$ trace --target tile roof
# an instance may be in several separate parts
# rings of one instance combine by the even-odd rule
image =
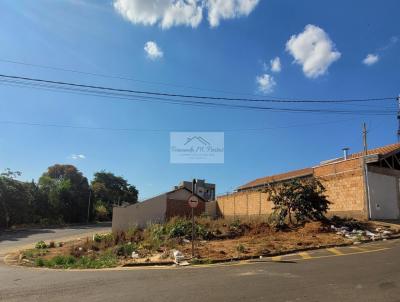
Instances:
[[[238,188],[239,190],[242,189],[259,186],[264,184],[273,182],[286,180],[294,178],[306,176],[314,174],[313,173],[313,168],[306,168],[304,169],[296,170],[285,173],[259,178],[244,185]]]
[[[272,182],[288,180],[294,178],[307,176],[313,174],[313,168],[307,168],[303,169],[295,170],[285,173],[269,176],[259,178],[245,184],[237,188],[239,190],[248,189],[254,187],[260,186]],[[368,151],[368,155],[378,154],[384,157],[384,156],[388,155],[394,151],[400,150],[400,143],[395,143],[397,144],[392,144],[369,150]],[[363,154],[363,152],[356,152],[358,153],[349,154],[348,160],[361,157]],[[344,160],[343,158],[339,158],[328,162],[331,163]]]
[[[368,150],[367,154],[369,155],[378,154],[382,156],[385,156],[400,148],[400,143],[395,143],[397,144],[393,144],[380,147],[374,149]],[[348,159],[352,159],[361,157],[363,155],[363,151],[352,154],[351,153],[348,157]]]

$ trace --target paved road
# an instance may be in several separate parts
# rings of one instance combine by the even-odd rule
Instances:
[[[47,242],[53,240],[57,241],[75,238],[78,236],[82,236],[111,231],[111,223],[103,223],[101,224],[91,225],[83,226],[85,225],[70,226],[62,228],[35,228],[12,231],[7,231],[0,233],[0,259],[8,252],[21,248],[26,248],[32,246],[38,241],[43,240]]]
[[[30,269],[0,265],[0,301],[175,301],[280,301],[284,302],[295,301],[351,301],[400,302],[400,239],[349,248],[341,248],[304,253],[279,258],[269,259],[264,262],[224,266],[143,269],[130,269],[99,271],[58,271],[42,269]]]

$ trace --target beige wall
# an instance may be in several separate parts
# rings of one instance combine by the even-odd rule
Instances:
[[[219,215],[229,217],[229,216],[238,217],[264,215],[272,213],[272,203],[268,199],[268,194],[255,191],[249,191],[247,192],[240,192],[233,194],[221,196],[218,196],[217,201],[217,211]]]
[[[364,185],[360,159],[355,159],[321,166],[314,168],[314,175],[321,180],[326,189],[325,193],[331,203],[328,215],[332,215],[349,216],[362,219],[367,219],[367,207],[364,195]],[[237,217],[244,216],[267,215],[272,213],[273,203],[269,201],[266,193],[262,193],[258,191],[246,191],[217,197],[217,209],[220,215]]]
[[[167,194],[160,195],[145,201],[146,202],[140,202],[136,204],[125,207],[114,207],[113,211],[112,228],[112,232],[123,231],[127,231],[131,227],[135,226],[144,227],[151,223],[156,223],[163,222],[165,218],[167,203]]]

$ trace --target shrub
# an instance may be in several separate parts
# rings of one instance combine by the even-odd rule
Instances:
[[[246,250],[245,246],[242,244],[238,244],[236,248],[236,250],[240,253],[244,253]]]
[[[169,238],[179,238],[183,237],[189,239],[192,235],[192,221],[184,218],[177,217],[170,220],[166,225],[166,233]],[[206,218],[202,218],[195,222],[195,232],[196,238],[206,239],[210,239],[212,236],[212,232],[210,231],[210,227],[209,223]]]
[[[76,258],[70,255],[68,256],[66,256],[59,255],[54,257],[49,261],[48,262],[47,266],[52,267],[56,266],[57,267],[69,267],[75,264],[76,262]]]
[[[77,260],[73,267],[78,268],[92,268],[96,269],[100,268],[113,267],[117,265],[117,259],[115,255],[111,252],[106,252],[98,258],[96,259],[91,258],[87,256],[83,256],[83,257]]]
[[[104,243],[105,246],[108,247],[113,245],[115,239],[113,234],[111,233],[107,233],[109,234],[95,234],[93,237],[93,241],[97,243]]]
[[[42,267],[46,264],[45,263],[44,259],[40,258],[36,258],[38,259],[35,259],[35,266]]]
[[[35,248],[38,249],[46,249],[47,247],[46,243],[44,241],[40,241],[36,243]]]
[[[183,218],[174,218],[169,221],[166,226],[168,235],[170,238],[187,237],[191,236],[192,225],[191,221],[188,220]]]
[[[97,201],[94,206],[95,216],[98,221],[107,221],[108,219],[108,212],[105,203],[101,201]]]
[[[143,239],[142,236],[142,231],[137,225],[135,226],[131,226],[128,230],[125,235],[126,239],[130,241],[131,242],[137,242]]]
[[[96,242],[100,243],[102,241],[103,237],[101,234],[96,234],[93,236],[93,240]]]
[[[49,244],[49,246],[47,247],[51,248],[55,248],[55,242],[54,241],[50,241]]]
[[[115,252],[118,256],[122,256],[129,257],[131,256],[133,252],[137,250],[137,246],[136,245],[129,242],[129,243],[124,244],[120,245],[115,248]]]
[[[324,194],[325,189],[319,180],[312,178],[311,179],[303,180],[296,179],[277,185],[271,185],[265,190],[269,195],[270,200],[273,202],[275,214],[277,215],[278,225],[280,227],[284,226],[287,217],[291,225],[293,213],[297,221],[301,223],[307,220],[324,220],[330,203]]]

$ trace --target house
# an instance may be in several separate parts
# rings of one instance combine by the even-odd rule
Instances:
[[[113,232],[126,231],[131,227],[137,226],[140,227],[144,227],[152,223],[161,223],[173,217],[178,216],[186,217],[191,216],[191,209],[188,203],[189,196],[192,196],[192,191],[183,186],[159,195],[141,202],[131,205],[113,208],[112,229]],[[208,202],[202,197],[196,194],[199,199],[199,204],[194,210],[194,215],[200,215],[204,213],[214,216],[216,203],[214,202]]]
[[[305,179],[311,177],[317,177],[326,188],[326,195],[331,204],[328,214],[363,219],[400,219],[399,207],[400,203],[399,187],[400,181],[400,144],[392,144],[367,151],[366,157],[363,151],[348,155],[346,149],[343,157],[325,161],[313,167],[291,171],[286,173],[263,177],[251,181],[237,188],[237,192],[227,195],[217,197],[217,210],[221,216],[246,216],[272,214],[272,203],[268,199],[268,195],[262,191],[265,186],[294,179]]]
[[[216,188],[215,184],[207,183],[206,184],[205,180],[200,179],[196,179],[196,182],[195,193],[203,198],[208,201],[213,201],[215,200],[215,196]],[[179,185],[175,187],[175,189],[179,188],[184,187],[190,190],[192,190],[192,181],[182,181]]]

